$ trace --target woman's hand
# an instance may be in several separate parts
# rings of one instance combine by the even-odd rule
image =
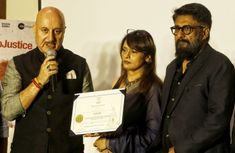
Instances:
[[[97,137],[101,135],[98,133],[87,133],[89,134],[85,134],[82,136],[87,137]]]
[[[174,147],[172,147],[170,148],[168,153],[175,153]]]
[[[108,139],[99,137],[94,143],[95,144],[93,144],[95,148],[96,146],[98,151],[103,153],[103,151],[105,151],[104,153],[110,153],[106,151],[109,151],[108,150],[107,146],[108,148]]]
[[[101,152],[102,153],[113,153],[108,149],[106,149]]]

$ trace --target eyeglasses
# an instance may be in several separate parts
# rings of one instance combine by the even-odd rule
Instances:
[[[200,29],[204,28],[204,27],[200,25],[199,26],[195,26],[185,25],[181,27],[178,26],[174,26],[170,28],[172,33],[172,34],[176,35],[181,31],[184,33],[182,34],[188,35],[192,33],[194,29],[200,28]]]

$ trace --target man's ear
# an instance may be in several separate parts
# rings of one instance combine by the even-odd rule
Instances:
[[[152,59],[150,55],[147,55],[145,58],[145,62],[147,63],[151,63],[152,61]]]
[[[208,27],[204,27],[202,33],[203,31],[203,40],[207,39],[209,36],[210,29]]]

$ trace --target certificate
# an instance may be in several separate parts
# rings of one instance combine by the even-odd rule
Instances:
[[[113,89],[111,90],[98,91],[92,92],[75,94],[76,98],[73,105],[73,108],[71,124],[71,129],[74,133],[75,134],[80,135],[78,134],[94,133],[107,132],[114,131],[120,126],[122,122],[124,102],[125,96],[125,89]]]

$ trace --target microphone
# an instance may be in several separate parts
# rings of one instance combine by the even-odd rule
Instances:
[[[50,85],[52,92],[55,92],[55,88],[57,80],[57,75],[55,74],[51,76],[50,77]],[[46,54],[46,57],[50,57],[49,56],[56,58],[56,56],[57,52],[55,50],[49,49]]]

